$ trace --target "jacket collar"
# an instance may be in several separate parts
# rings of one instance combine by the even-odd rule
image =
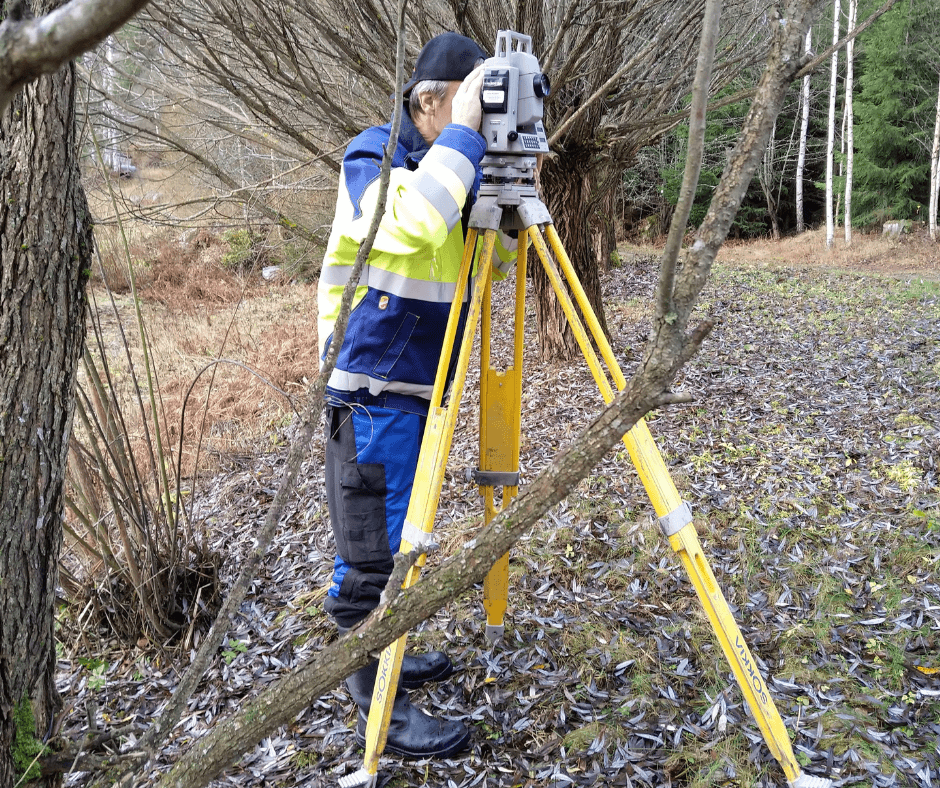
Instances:
[[[407,105],[405,105],[401,121],[401,127],[399,133],[399,142],[407,151],[404,162],[406,167],[410,170],[415,170],[423,157],[429,151],[430,147],[413,122],[410,116]]]

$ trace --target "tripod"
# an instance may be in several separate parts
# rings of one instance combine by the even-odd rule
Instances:
[[[464,388],[476,324],[481,321],[480,468],[470,474],[484,496],[484,521],[488,524],[518,493],[521,408],[522,334],[528,243],[532,241],[605,402],[609,404],[616,394],[591,343],[592,336],[618,391],[627,383],[535,187],[535,157],[512,154],[503,156],[486,155],[482,161],[484,180],[471,215],[460,276],[445,335],[444,351],[439,365],[400,548],[403,555],[415,551],[420,555],[409,569],[402,585],[407,588],[417,582],[428,549],[433,544],[432,533],[459,404]],[[831,780],[802,772],[793,752],[785,726],[702,551],[688,503],[683,502],[644,421],[640,419],[623,438],[666,537],[687,572],[750,709],[774,758],[781,764],[790,788],[829,788]],[[490,305],[492,258],[497,229],[520,230],[517,258],[513,364],[502,372],[490,366]],[[379,759],[384,749],[407,639],[404,635],[381,654],[367,726],[363,768],[339,781],[340,788],[376,785]],[[493,566],[484,581],[484,606],[487,615],[486,636],[490,643],[502,638],[508,595],[508,553]],[[459,317],[481,230],[484,234],[476,287],[470,299],[469,312],[447,407],[442,404]],[[564,284],[568,283],[588,326],[581,320]],[[504,488],[500,506],[495,503],[495,487]]]

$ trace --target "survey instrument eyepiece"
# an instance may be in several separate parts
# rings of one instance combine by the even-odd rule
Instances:
[[[507,30],[500,30],[497,35],[494,57],[485,60],[481,100],[483,114],[481,132],[486,140],[488,154],[527,154],[548,153],[549,149],[542,121],[543,113],[543,101],[550,93],[549,77],[542,73],[538,60],[532,53],[531,37]]]

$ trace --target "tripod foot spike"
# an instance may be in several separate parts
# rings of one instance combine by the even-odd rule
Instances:
[[[795,780],[787,782],[790,788],[830,788],[834,782],[830,779],[809,774],[802,772]]]
[[[377,784],[378,773],[371,774],[364,768],[360,768],[355,772],[340,778],[338,782],[339,788],[374,788]]]
[[[492,645],[494,645],[503,639],[504,635],[504,625],[491,625],[487,624],[485,630],[485,636],[488,642]]]

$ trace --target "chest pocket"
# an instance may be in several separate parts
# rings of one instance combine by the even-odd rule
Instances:
[[[406,313],[392,340],[375,366],[373,372],[377,377],[387,379],[396,363],[404,351],[412,335],[420,317],[412,313]]]

